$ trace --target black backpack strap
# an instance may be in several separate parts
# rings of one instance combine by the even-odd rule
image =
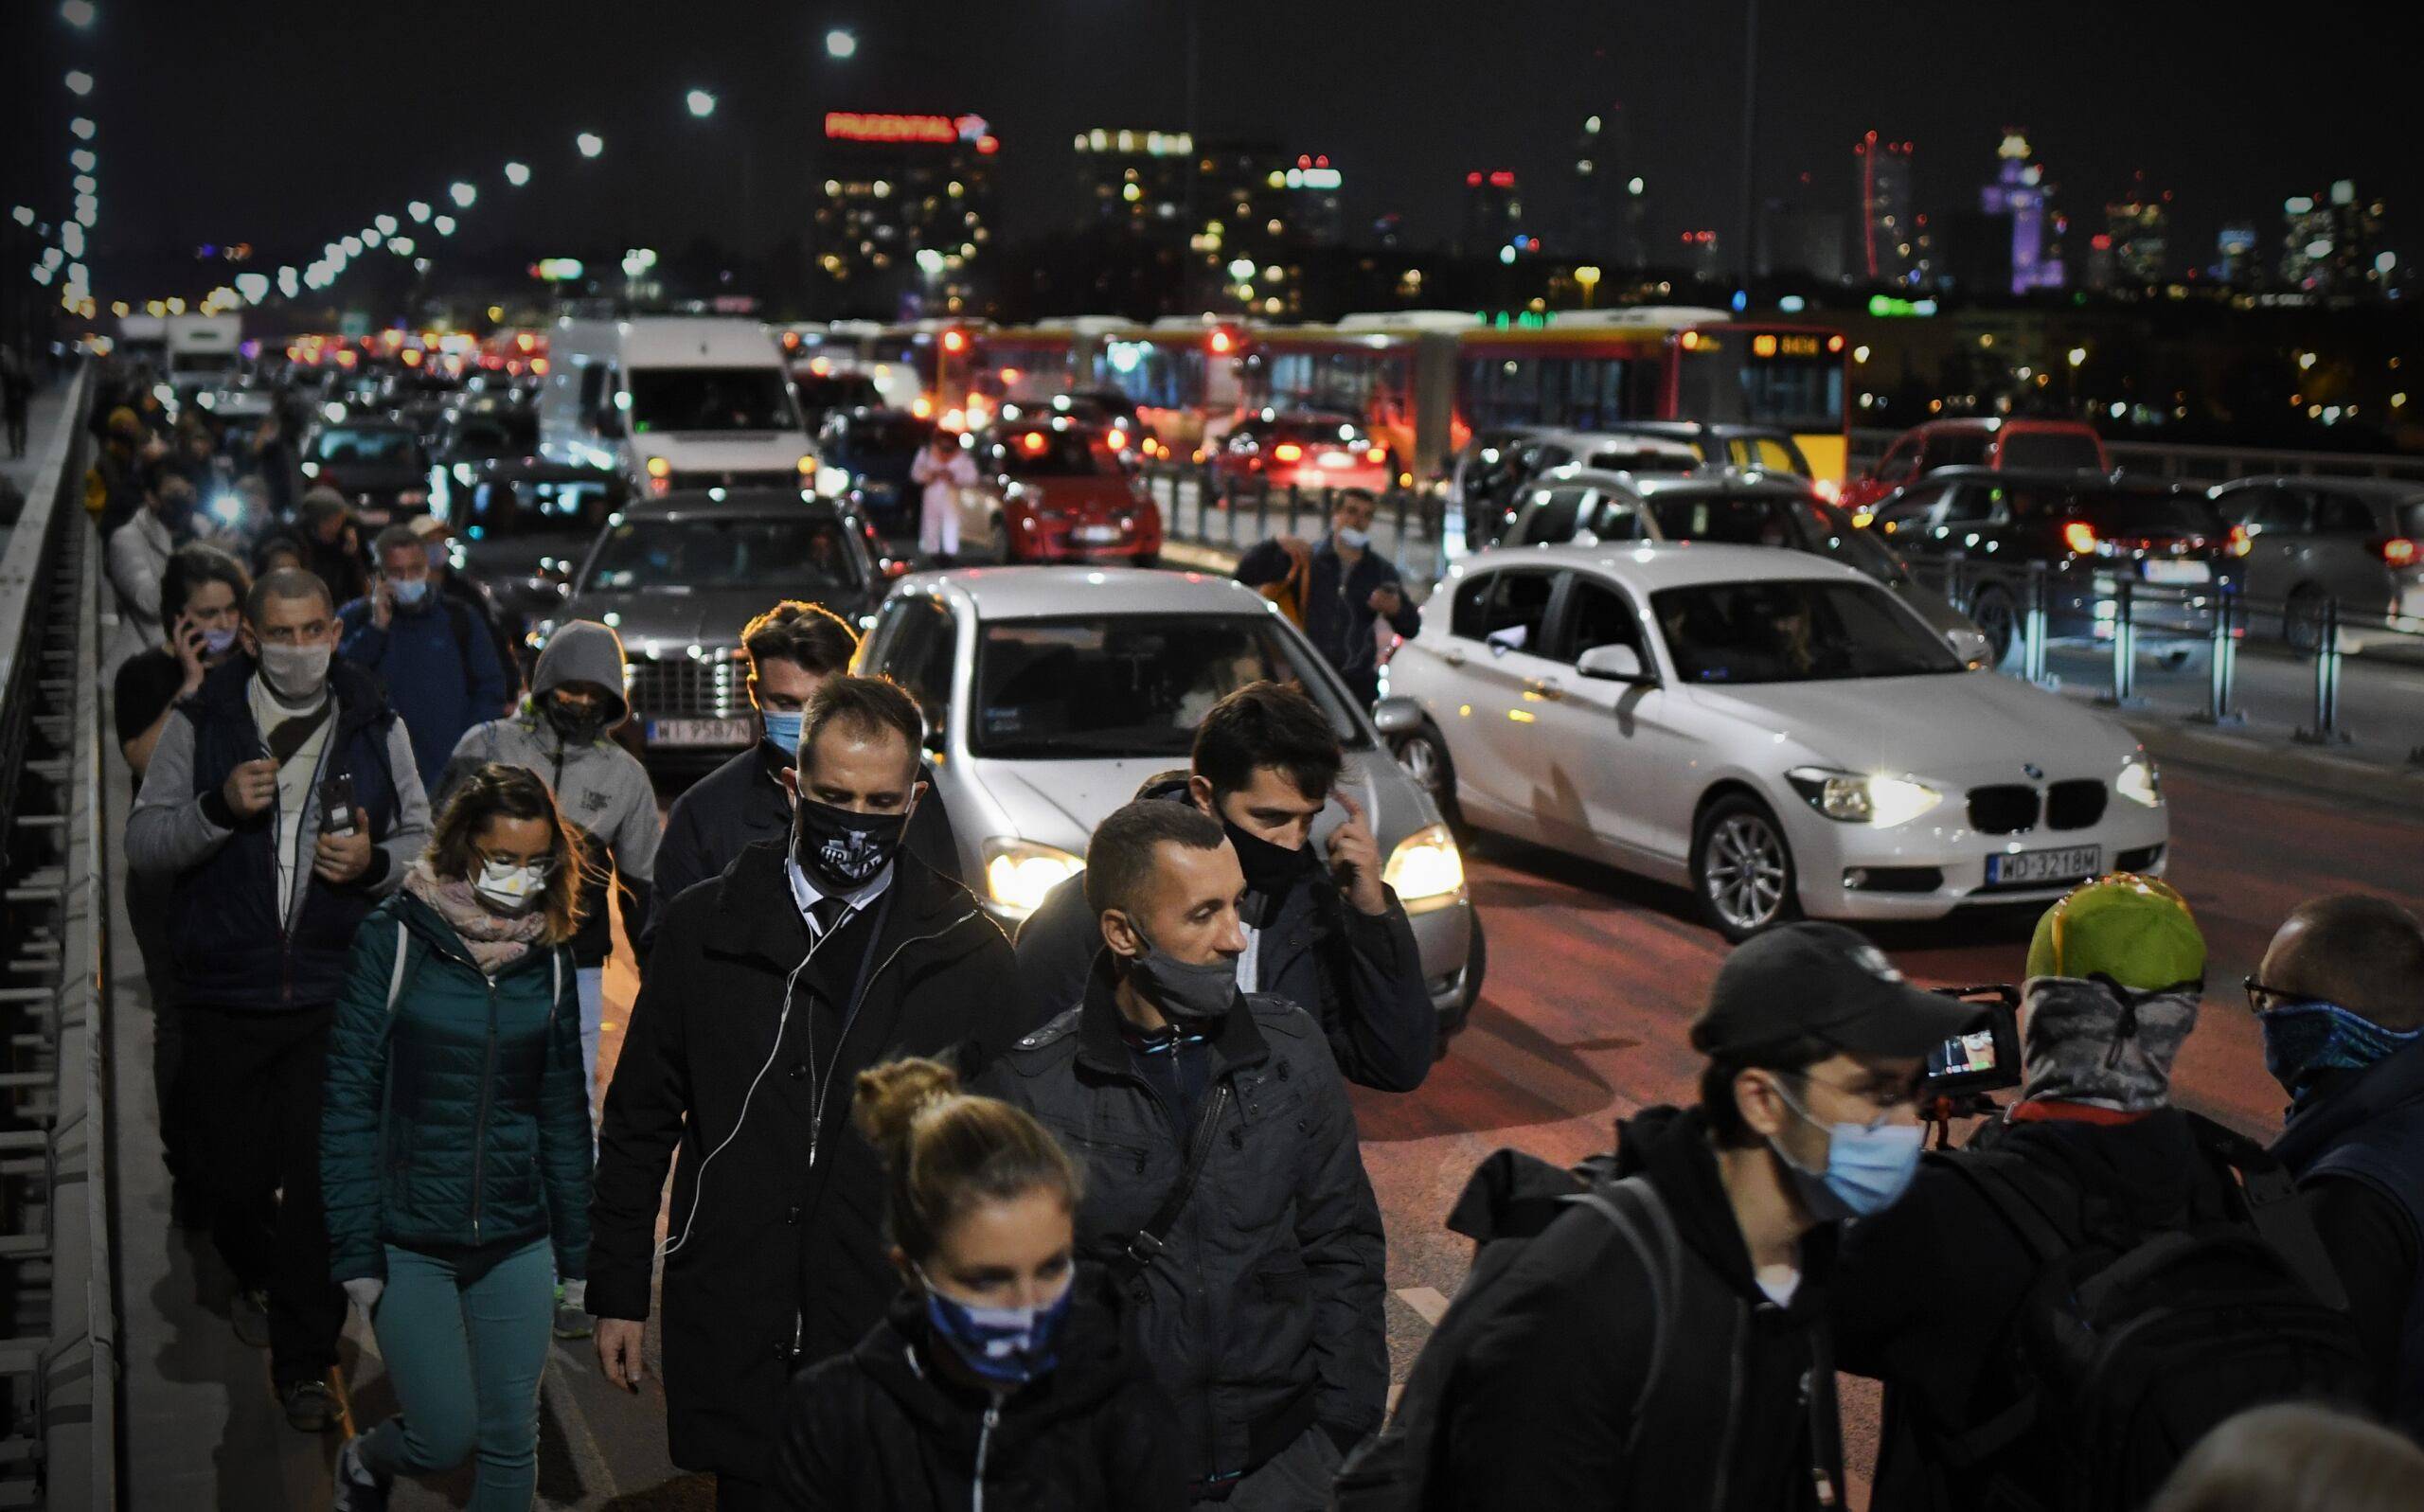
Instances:
[[[1189,1139],[1180,1175],[1144,1225],[1105,1263],[1114,1276],[1122,1283],[1144,1271],[1166,1247],[1165,1237],[1189,1200],[1216,1141],[1220,1121],[1234,1094],[1230,1081],[1223,1076],[1207,1094]]]
[[[2235,1172],[2249,1223],[2326,1307],[2344,1312],[2350,1304],[2345,1286],[2297,1193],[2294,1180],[2285,1166],[2258,1143],[2196,1112],[2184,1113],[2201,1150]]]
[[[2029,1188],[2039,1185],[2025,1158],[2015,1153],[1975,1148],[1957,1156],[1929,1155],[1930,1165],[1950,1171],[1968,1183],[2023,1240],[2041,1270],[2054,1265],[2076,1250],[2076,1240]],[[2039,1394],[2031,1389],[1995,1415],[1956,1434],[1931,1433],[1934,1458],[1955,1470],[1973,1466],[2014,1444],[2035,1426],[2040,1411]]]
[[[1662,1200],[1647,1180],[1635,1176],[1576,1194],[1570,1201],[1600,1214],[1639,1255],[1649,1284],[1652,1327],[1650,1359],[1633,1406],[1625,1446],[1629,1456],[1634,1452],[1647,1417],[1647,1408],[1665,1377],[1672,1348],[1672,1318],[1682,1284],[1681,1238]]]

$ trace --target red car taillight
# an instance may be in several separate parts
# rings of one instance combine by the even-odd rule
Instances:
[[[2415,567],[2419,560],[2419,544],[2415,539],[2400,537],[2387,539],[2380,543],[2380,554],[2386,565],[2396,568]]]
[[[2099,543],[2093,527],[2085,522],[2074,520],[2064,524],[2061,534],[2064,543],[2073,553],[2083,556],[2094,554]]]
[[[1292,442],[1283,442],[1274,448],[1274,459],[1282,463],[1296,463],[1303,457],[1303,449],[1301,445]]]
[[[2237,524],[2230,525],[2228,550],[2233,557],[2246,557],[2252,552],[2252,541],[2244,526]]]

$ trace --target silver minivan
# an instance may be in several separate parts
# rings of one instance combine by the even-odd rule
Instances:
[[[1086,567],[987,567],[911,576],[892,587],[862,649],[857,669],[892,678],[916,697],[928,720],[927,755],[959,841],[963,872],[984,907],[1011,931],[1062,881],[1078,873],[1094,827],[1154,778],[1187,768],[1197,725],[1216,702],[1238,687],[1264,679],[1300,685],[1331,719],[1346,753],[1339,786],[1364,808],[1416,937],[1430,995],[1446,1029],[1459,1026],[1480,992],[1486,952],[1456,843],[1429,796],[1399,769],[1373,721],[1301,633],[1257,593],[1221,576]],[[1334,799],[1315,822],[1311,844],[1321,845],[1346,815]],[[1418,722],[1417,709],[1383,702],[1382,718]]]
[[[2310,649],[2320,637],[2327,599],[2338,598],[2344,618],[2344,645],[2361,644],[2368,628],[2379,633],[2385,618],[2410,631],[2424,629],[2424,560],[2419,560],[2419,543],[2424,541],[2424,485],[2412,481],[2279,475],[2239,479],[2212,489],[2209,494],[2227,521],[2245,532],[2244,584],[2253,628],[2268,631],[2277,626],[2285,640],[2300,649]]]

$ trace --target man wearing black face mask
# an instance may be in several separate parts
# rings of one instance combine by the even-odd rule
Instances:
[[[1179,1410],[1174,1429],[1194,1499],[1247,1512],[1312,1512],[1328,1504],[1330,1480],[1346,1448],[1379,1426],[1390,1377],[1382,1317],[1383,1239],[1343,1082],[1319,1024],[1283,998],[1239,991],[1236,962],[1248,944],[1239,912],[1248,882],[1221,826],[1191,806],[1147,800],[1115,810],[1093,834],[1083,878],[1102,946],[1080,1004],[1012,1047],[978,1090],[1027,1109],[1091,1165],[1076,1234],[1081,1255],[1104,1265],[1125,1285],[1149,1360]]]
[[[597,1353],[610,1381],[636,1390],[667,1161],[675,1165],[668,1231],[663,1343],[671,1453],[677,1465],[717,1473],[721,1508],[764,1505],[781,1399],[793,1369],[851,1347],[883,1314],[898,1286],[879,1227],[886,1185],[876,1152],[848,1123],[856,1073],[897,1057],[954,1055],[973,1074],[1026,1022],[1009,944],[963,888],[939,877],[901,845],[924,789],[918,777],[921,720],[909,695],[885,681],[836,674],[813,693],[802,717],[797,767],[781,773],[794,813],[788,837],[748,845],[720,877],[686,889],[665,912],[606,1101],[597,1174],[587,1305],[597,1319]]]
[[[1189,774],[1154,778],[1135,796],[1187,803],[1220,822],[1241,865],[1249,895],[1239,916],[1247,943],[1238,961],[1239,987],[1293,1001],[1315,1018],[1346,1078],[1383,1091],[1411,1091],[1421,1084],[1435,1059],[1437,1025],[1406,911],[1381,879],[1381,860],[1370,827],[1351,800],[1340,797],[1347,817],[1318,848],[1310,829],[1339,783],[1344,757],[1335,729],[1303,692],[1264,681],[1238,689],[1215,705],[1199,727]],[[1078,1003],[1102,942],[1081,874],[1059,885],[1020,929],[1019,966],[1035,999],[1050,1013]]]
[[[474,725],[460,738],[438,780],[437,804],[441,808],[458,781],[489,761],[522,766],[545,779],[563,815],[583,835],[593,865],[583,874],[582,927],[573,942],[582,1018],[582,1045],[594,1107],[597,1101],[595,1076],[602,1017],[602,969],[614,947],[607,905],[610,874],[627,934],[637,940],[647,916],[661,826],[652,786],[640,761],[607,735],[627,717],[624,652],[617,633],[601,623],[575,620],[555,630],[534,669],[531,693],[522,714]]]

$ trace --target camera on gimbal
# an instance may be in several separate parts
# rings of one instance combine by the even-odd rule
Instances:
[[[1917,1098],[1921,1118],[1937,1126],[1940,1143],[1949,1136],[1952,1119],[1985,1116],[1999,1110],[1992,1094],[2023,1085],[2023,1071],[2017,1016],[2021,994],[2015,986],[2005,984],[1935,990],[1982,1010],[1985,1022],[1968,1033],[1947,1040],[1929,1058]]]

